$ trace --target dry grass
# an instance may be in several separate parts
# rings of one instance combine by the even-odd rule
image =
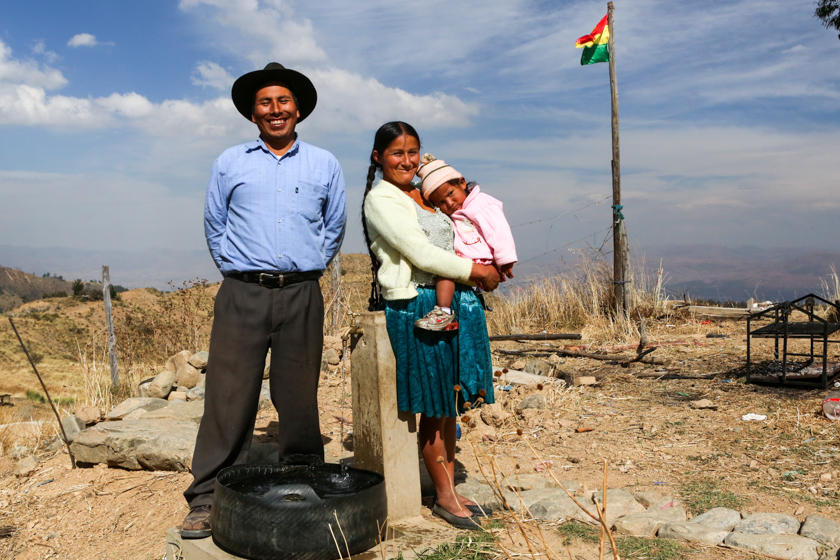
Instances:
[[[501,295],[491,294],[488,299],[494,310],[487,315],[489,332],[493,334],[548,332],[584,329],[587,338],[596,342],[615,341],[625,342],[639,337],[638,320],[653,317],[660,317],[668,314],[667,301],[664,291],[664,275],[661,262],[653,278],[649,277],[643,263],[634,274],[631,291],[633,303],[629,317],[614,314],[614,300],[611,264],[596,256],[581,259],[581,266],[573,273],[542,279],[522,287],[506,291]]]

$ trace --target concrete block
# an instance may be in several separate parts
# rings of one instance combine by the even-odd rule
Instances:
[[[398,411],[394,383],[396,372],[395,360],[386,328],[384,312],[366,312],[360,318],[361,336],[356,340],[351,352],[352,403],[353,415],[354,463],[356,467],[371,470],[384,475],[385,479],[388,513],[390,523],[420,515],[421,498],[417,443],[417,425],[415,415]]]

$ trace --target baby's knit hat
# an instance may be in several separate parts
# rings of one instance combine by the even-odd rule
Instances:
[[[442,185],[447,182],[454,179],[460,179],[463,177],[456,169],[449,165],[443,160],[437,159],[431,154],[426,153],[422,156],[420,165],[417,171],[417,175],[422,179],[422,194],[424,198],[428,199],[431,194]]]

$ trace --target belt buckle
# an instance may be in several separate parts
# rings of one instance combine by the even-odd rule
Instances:
[[[269,288],[278,287],[282,287],[284,283],[282,274],[276,274],[260,272],[258,276],[258,285]]]

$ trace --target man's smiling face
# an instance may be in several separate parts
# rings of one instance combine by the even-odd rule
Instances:
[[[267,144],[277,147],[286,145],[294,141],[295,126],[300,116],[293,94],[288,88],[278,85],[268,85],[258,90],[255,95],[255,102],[251,120],[259,127],[260,135]]]

